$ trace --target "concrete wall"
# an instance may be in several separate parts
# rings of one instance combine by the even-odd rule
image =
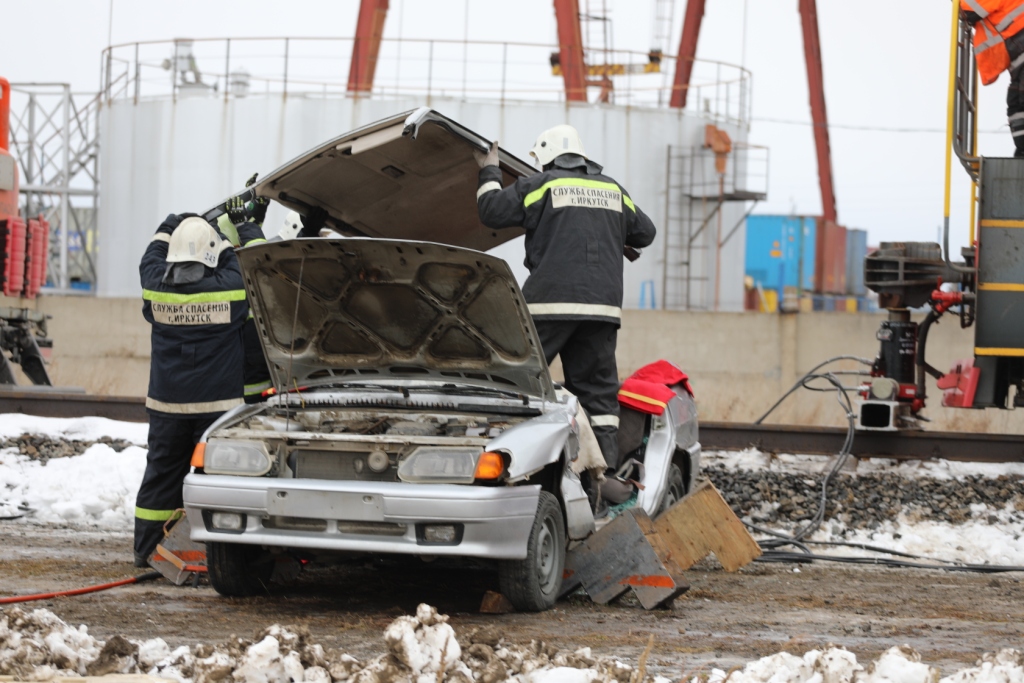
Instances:
[[[815,313],[783,316],[770,314],[639,311],[626,311],[618,338],[619,373],[623,377],[645,364],[663,357],[678,364],[691,376],[702,419],[748,421],[755,419],[814,365],[830,357],[847,354],[873,358],[877,351],[875,333],[884,314]],[[53,316],[49,329],[55,345],[50,370],[56,384],[83,387],[89,392],[114,395],[145,395],[148,379],[150,328],[142,317],[140,299],[67,297],[43,297],[38,308]],[[934,429],[1024,434],[1024,411],[941,409],[941,396],[930,379],[930,405],[926,410]],[[802,391],[790,398],[769,421],[816,424],[843,424],[843,414],[832,394]],[[951,319],[931,328],[928,353],[930,363],[941,370],[972,353],[973,331],[964,331]],[[855,364],[845,363],[836,368],[855,368]]]

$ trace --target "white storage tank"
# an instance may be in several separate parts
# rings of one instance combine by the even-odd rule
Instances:
[[[375,93],[357,97],[336,89],[276,83],[273,90],[237,66],[228,66],[219,78],[229,87],[216,87],[216,77],[177,76],[187,80],[147,96],[143,79],[130,80],[142,67],[127,65],[122,88],[110,87],[100,114],[101,168],[100,237],[97,292],[101,297],[139,297],[138,262],[159,222],[169,213],[203,212],[240,188],[245,179],[258,170],[262,175],[329,138],[396,113],[427,105],[484,136],[499,140],[503,147],[525,159],[539,131],[563,122],[578,127],[589,157],[603,165],[606,173],[621,183],[659,229],[659,236],[636,263],[626,263],[624,307],[713,309],[715,266],[718,262],[718,310],[742,310],[745,245],[741,227],[716,254],[717,229],[706,229],[693,240],[694,228],[679,217],[694,212],[690,202],[697,202],[701,220],[717,203],[704,197],[695,200],[671,166],[671,154],[704,147],[706,125],[713,122],[737,143],[745,142],[747,126],[744,116],[716,115],[703,99],[705,111],[670,109],[653,103],[629,104],[568,104],[552,99],[521,99],[421,92],[411,83],[407,93]],[[665,246],[682,240],[702,247],[691,251],[691,276],[707,283],[692,290],[689,302],[665,301],[664,288],[679,277],[678,255],[671,255],[667,271]],[[712,228],[740,224],[747,207],[743,202],[726,201],[711,222]],[[497,253],[510,262],[522,282],[526,274],[521,239],[500,247]],[[282,207],[274,207],[264,224],[269,237],[283,221]],[[729,171],[729,192],[735,191],[736,172]]]

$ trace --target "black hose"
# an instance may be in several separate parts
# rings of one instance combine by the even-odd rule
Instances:
[[[1024,567],[1007,565],[979,565],[925,557],[866,544],[838,541],[821,541],[807,540],[806,536],[816,530],[824,520],[827,504],[827,488],[833,477],[839,472],[850,456],[855,434],[855,415],[848,391],[833,373],[816,374],[819,369],[837,360],[855,360],[867,365],[873,364],[869,360],[854,356],[837,356],[815,366],[778,399],[754,424],[759,424],[800,387],[818,391],[837,391],[837,400],[846,414],[848,425],[846,438],[833,464],[822,483],[818,509],[807,525],[790,535],[743,522],[751,530],[772,537],[757,541],[764,553],[756,561],[768,563],[784,562],[806,564],[818,561],[911,568],[938,569],[948,571],[995,573],[1024,571]],[[940,315],[931,310],[919,328],[919,351],[917,363],[919,396],[923,397],[924,371],[934,375],[939,374],[924,361],[924,351],[928,330]],[[808,545],[828,545],[853,547],[902,558],[834,556],[816,554],[810,551]],[[831,387],[813,387],[808,384],[817,380],[825,380]],[[796,547],[800,552],[785,551],[777,549],[786,546]],[[927,560],[930,562],[911,562],[906,560]]]
[[[932,309],[928,313],[918,328],[918,335],[916,359],[917,399],[923,401],[926,397],[926,370],[930,369],[925,359],[926,355],[926,348],[928,335],[931,325],[937,321],[941,314]]]
[[[823,561],[852,564],[884,566],[906,568],[933,569],[947,571],[982,573],[1024,572],[1024,566],[998,565],[983,565],[963,563],[951,563],[937,564],[925,562],[915,562],[879,557],[836,556],[769,550],[754,561],[766,563],[794,563],[807,564],[817,561]],[[918,559],[930,559],[921,557]]]

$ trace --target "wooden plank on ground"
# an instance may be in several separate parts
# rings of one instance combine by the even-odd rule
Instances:
[[[726,571],[732,572],[749,563],[761,555],[761,549],[715,487],[708,481],[704,481],[697,488],[658,517],[653,524],[663,548],[681,569],[685,570],[712,552]]]
[[[689,586],[682,575],[682,569],[671,559],[671,551],[659,538],[653,522],[642,509],[634,508],[626,511],[567,554],[565,571],[561,595],[565,594],[582,585],[593,601],[604,605],[632,589],[643,607],[649,609],[665,604],[687,590]]]

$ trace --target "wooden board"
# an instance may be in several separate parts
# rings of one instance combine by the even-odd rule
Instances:
[[[733,572],[752,561],[761,555],[761,549],[742,523],[710,481],[704,481],[696,489],[659,516],[653,524],[660,542],[664,544],[663,550],[683,571],[713,552],[726,571]]]
[[[658,536],[653,522],[642,509],[634,508],[626,511],[567,554],[566,563],[561,594],[564,595],[582,585],[592,600],[600,604],[606,604],[632,590],[644,608],[651,609],[667,603],[687,590],[689,586],[683,577],[681,567],[671,559],[671,551]]]

